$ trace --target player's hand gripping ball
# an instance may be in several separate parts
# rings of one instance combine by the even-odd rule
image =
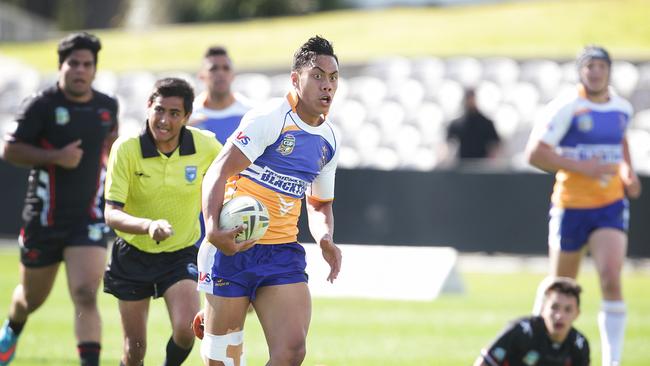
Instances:
[[[198,339],[203,339],[204,333],[204,311],[200,310],[195,316],[192,323],[192,328],[195,335]]]
[[[242,242],[250,239],[257,240],[263,237],[269,225],[269,216],[267,208],[258,200],[250,196],[243,195],[237,196],[226,202],[223,206],[220,214],[219,223],[220,229],[225,229],[229,230],[239,226],[244,226],[245,230],[236,236],[235,242]]]

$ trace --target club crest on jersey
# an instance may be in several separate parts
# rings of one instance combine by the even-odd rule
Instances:
[[[296,141],[294,136],[290,134],[286,134],[276,150],[277,151],[284,156],[286,156],[292,153],[294,149]]]
[[[533,350],[532,350],[527,353],[526,354],[522,360],[524,364],[531,366],[532,366],[536,365],[539,360],[540,356],[540,355],[537,351]]]
[[[186,166],[185,169],[185,179],[189,182],[191,183],[192,182],[197,178],[197,166]]]
[[[70,115],[68,110],[64,107],[57,107],[55,110],[55,120],[57,125],[63,125],[67,124],[70,120]]]
[[[589,132],[593,127],[593,120],[590,114],[583,114],[578,117],[577,122],[577,126],[580,131],[585,132]]]

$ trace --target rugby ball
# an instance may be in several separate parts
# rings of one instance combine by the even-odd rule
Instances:
[[[267,208],[258,200],[250,196],[242,195],[233,198],[225,203],[222,208],[219,219],[219,226],[221,230],[229,230],[242,225],[246,228],[235,238],[235,242],[242,242],[251,239],[258,240],[264,236],[269,225],[269,216]]]
[[[195,316],[192,323],[192,329],[195,335],[198,339],[203,339],[204,335],[204,311],[200,310]]]

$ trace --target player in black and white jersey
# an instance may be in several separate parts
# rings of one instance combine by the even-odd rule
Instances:
[[[488,347],[484,348],[474,366],[588,366],[590,362],[590,355],[589,344],[585,336],[572,326],[579,313],[581,287],[574,280],[562,277],[550,278],[550,282],[546,290],[541,315],[524,317],[517,319],[509,324]]]
[[[102,324],[96,302],[97,290],[105,268],[106,254],[102,205],[107,151],[117,135],[118,104],[115,99],[92,89],[92,83],[96,73],[97,55],[101,47],[100,41],[94,36],[87,33],[75,33],[64,38],[58,45],[59,75],[57,84],[27,99],[18,115],[16,130],[8,135],[3,157],[13,164],[32,167],[23,213],[24,225],[19,236],[21,259],[21,282],[14,290],[7,320],[0,330],[0,366],[8,365],[13,357],[17,340],[30,314],[42,305],[51,291],[61,262],[65,263],[69,291],[75,310],[75,333],[82,365],[98,365]]]

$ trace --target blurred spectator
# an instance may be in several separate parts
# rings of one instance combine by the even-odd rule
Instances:
[[[447,139],[448,143],[447,154],[447,159],[451,159],[454,154],[459,159],[470,159],[493,158],[496,156],[500,145],[500,139],[497,133],[493,122],[481,113],[477,107],[475,89],[466,89],[463,100],[464,106],[464,112],[460,117],[450,122],[447,131]]]
[[[223,146],[227,139],[238,126],[242,117],[251,107],[250,103],[241,95],[232,93],[231,86],[235,76],[232,62],[225,48],[221,47],[211,47],[206,50],[198,76],[205,86],[206,90],[197,97],[194,103],[194,111],[189,122],[190,125],[213,132]]]

